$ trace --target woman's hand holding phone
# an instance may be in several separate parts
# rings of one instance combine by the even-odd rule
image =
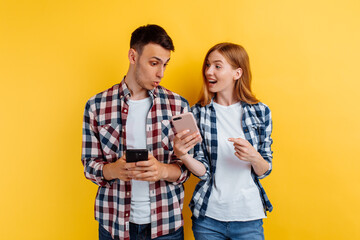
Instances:
[[[188,134],[190,130],[185,130],[175,135],[177,136],[174,137],[174,152],[177,157],[181,159],[181,157],[187,154],[189,150],[191,150],[197,143],[201,142],[202,139],[199,132],[198,131],[189,135]]]
[[[196,144],[202,141],[202,139],[197,126],[196,122],[192,113],[188,112],[177,116],[172,117],[172,123],[177,133],[174,138],[174,152],[177,157],[181,160],[192,173],[198,176],[203,176],[206,172],[205,166],[200,162],[195,159],[188,154],[188,151],[192,149]]]
[[[174,139],[174,152],[177,157],[180,158],[183,156],[199,142],[201,141],[201,137],[195,120],[193,114],[189,112],[172,117],[171,121],[177,133]]]

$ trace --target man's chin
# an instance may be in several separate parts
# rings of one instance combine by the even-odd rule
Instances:
[[[153,84],[149,85],[150,86],[146,89],[151,90],[152,90],[159,86],[159,84],[155,85],[157,84]]]

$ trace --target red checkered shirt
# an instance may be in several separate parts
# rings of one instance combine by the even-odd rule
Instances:
[[[102,169],[104,165],[115,161],[122,156],[123,152],[126,148],[126,121],[129,107],[127,103],[130,96],[130,92],[124,81],[115,85],[109,89],[94,96],[87,103],[85,108],[83,124],[82,155],[85,177],[99,186],[95,203],[95,219],[111,234],[114,239],[129,239],[129,224],[132,186],[130,181],[125,182],[119,179],[108,181],[104,178]],[[176,157],[173,152],[172,141],[174,134],[170,124],[171,117],[189,111],[189,106],[187,101],[179,95],[160,86],[148,92],[152,100],[152,106],[147,116],[146,123],[147,149],[159,161],[163,163],[176,163],[180,166],[182,173],[177,182],[169,182],[162,180],[155,182],[149,182],[151,213],[151,237],[154,238],[174,232],[183,225],[182,211],[184,196],[183,184],[189,176],[189,172]]]

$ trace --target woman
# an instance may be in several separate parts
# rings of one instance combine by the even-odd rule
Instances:
[[[200,131],[184,138],[187,131],[179,132],[174,139],[174,152],[192,172],[201,179],[197,185],[190,204],[193,215],[193,232],[196,240],[223,239],[264,239],[262,218],[266,218],[266,211],[271,211],[272,207],[259,180],[270,174],[272,158],[271,143],[272,122],[269,108],[255,97],[251,91],[251,75],[248,56],[244,48],[238,45],[230,43],[220,43],[211,48],[206,55],[202,70],[204,83],[200,101],[192,109]],[[187,152],[194,147],[193,158]]]

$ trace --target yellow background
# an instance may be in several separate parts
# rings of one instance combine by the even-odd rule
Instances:
[[[274,172],[262,181],[275,209],[264,222],[266,239],[360,239],[359,203],[360,193],[357,186],[360,181],[359,145],[360,121],[359,105],[360,5],[359,0],[245,1],[241,0],[223,1],[207,0],[157,1],[89,1],[1,0],[0,5],[0,71],[1,89],[0,100],[1,160],[0,235],[2,239],[97,239],[97,224],[93,216],[93,206],[97,187],[84,177],[81,161],[81,134],[83,109],[88,98],[120,81],[128,67],[127,53],[131,32],[140,25],[154,23],[163,26],[173,39],[176,50],[166,71],[162,85],[183,95],[192,105],[196,102],[201,85],[201,65],[206,52],[215,42],[230,41],[243,45],[249,53],[253,75],[253,89],[256,95],[272,109],[274,128],[273,134]],[[193,176],[186,184],[186,197],[184,206],[185,228],[185,239],[193,239],[188,204],[197,180]]]

